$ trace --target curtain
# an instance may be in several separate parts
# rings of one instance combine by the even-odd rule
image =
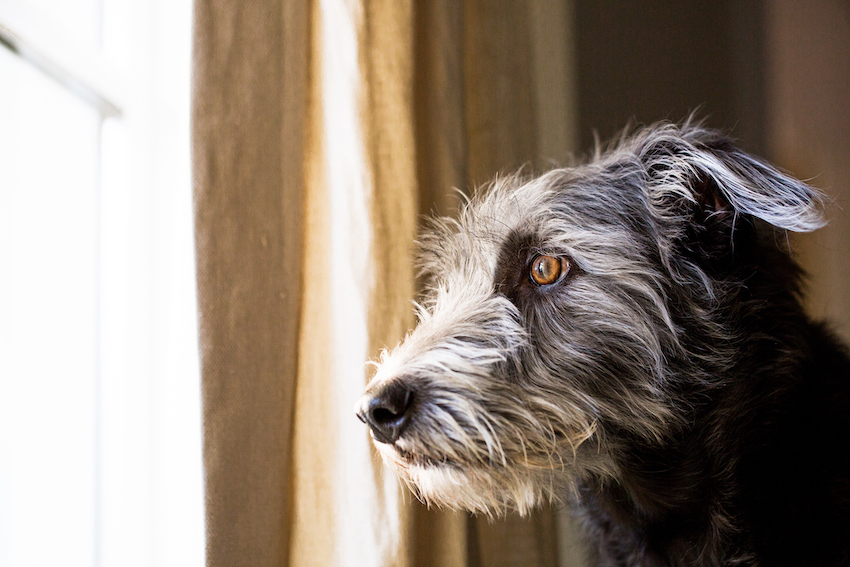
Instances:
[[[382,467],[353,408],[368,379],[366,360],[395,345],[414,322],[411,302],[417,292],[411,255],[421,213],[451,214],[457,201],[452,187],[466,191],[496,174],[566,162],[575,143],[570,2],[520,2],[376,0],[195,0],[193,150],[203,388],[207,553],[209,566],[406,565],[488,566],[570,564],[572,551],[557,544],[570,539],[557,512],[548,508],[527,519],[511,517],[493,522],[456,513],[425,509]]]

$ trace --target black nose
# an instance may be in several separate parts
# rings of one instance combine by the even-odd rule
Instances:
[[[381,388],[376,394],[364,396],[360,403],[360,409],[356,412],[359,419],[370,426],[376,441],[389,444],[394,443],[400,436],[409,422],[410,414],[410,409],[414,399],[414,392],[399,381],[394,381]]]

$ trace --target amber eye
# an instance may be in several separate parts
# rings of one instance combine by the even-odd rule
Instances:
[[[550,285],[556,283],[565,277],[570,268],[570,264],[566,259],[545,255],[539,255],[534,258],[531,265],[530,276],[531,280],[536,284],[541,286]]]

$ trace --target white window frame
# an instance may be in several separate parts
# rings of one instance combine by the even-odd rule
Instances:
[[[50,18],[27,7],[27,0],[0,0],[0,50],[7,48],[97,109],[102,116],[99,221],[98,328],[98,446],[95,561],[96,566],[203,566],[204,562],[203,496],[201,454],[200,382],[198,365],[189,147],[189,78],[191,28],[191,0],[101,0],[101,49],[72,42]],[[50,545],[50,534],[44,534],[45,545]]]

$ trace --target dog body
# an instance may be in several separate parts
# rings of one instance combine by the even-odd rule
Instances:
[[[581,167],[556,170],[532,180],[504,179],[473,197],[456,220],[438,219],[421,240],[424,296],[418,308],[419,324],[393,352],[384,353],[357,411],[370,428],[381,456],[425,503],[495,515],[514,509],[524,514],[544,501],[569,501],[583,522],[592,558],[605,566],[742,565],[850,565],[850,357],[828,330],[808,319],[800,304],[801,272],[787,251],[785,231],[811,231],[821,226],[822,197],[815,190],[735,148],[724,136],[696,125],[661,124],[639,131]]]

